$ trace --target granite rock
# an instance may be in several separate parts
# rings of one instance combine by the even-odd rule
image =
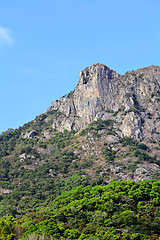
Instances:
[[[65,129],[78,131],[86,127],[90,123],[99,119],[105,120],[110,119],[114,120],[118,136],[124,137],[125,136],[133,137],[140,141],[146,138],[147,139],[159,140],[160,124],[160,115],[159,111],[160,103],[160,67],[156,66],[152,66],[140,69],[136,71],[128,72],[124,75],[120,75],[105,65],[97,63],[92,65],[92,66],[81,71],[79,75],[79,81],[75,90],[67,95],[62,97],[58,100],[53,101],[48,111],[56,110],[62,114],[55,118],[53,124],[53,128],[55,128],[59,131],[63,131]]]

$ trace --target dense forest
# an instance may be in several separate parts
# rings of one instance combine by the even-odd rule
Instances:
[[[11,217],[1,218],[0,223],[1,239],[6,240],[17,239],[28,240],[35,239],[33,240],[44,239],[48,240],[57,239],[97,239],[105,240],[126,239],[130,240],[153,239],[158,240],[160,237],[160,182],[155,180],[145,180],[140,182],[128,181],[112,181],[105,186],[97,186],[93,187],[89,186],[84,187],[82,186],[74,188],[69,192],[65,192],[55,199],[49,207],[33,209],[28,209],[27,214],[18,219]]]

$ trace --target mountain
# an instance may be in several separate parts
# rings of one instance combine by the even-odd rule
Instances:
[[[120,75],[106,66],[101,64],[95,64],[90,67],[80,72],[79,77],[80,79],[75,90],[66,96],[52,102],[52,104],[49,110],[56,110],[64,114],[55,118],[53,126],[59,131],[62,131],[63,129],[79,131],[85,127],[90,123],[99,119],[105,120],[109,119],[113,119],[117,128],[121,131],[116,133],[121,137],[127,136],[136,138],[138,140],[152,140],[159,141],[160,121],[159,105],[160,99],[160,67],[152,66],[142,69],[136,71],[128,72],[123,76]],[[60,120],[62,124],[58,124]]]
[[[140,69],[136,71],[128,72],[124,75],[120,75],[103,64],[94,64],[79,73],[79,81],[75,90],[57,100],[53,101],[46,113],[41,114],[32,121],[17,129],[9,129],[0,135],[0,162],[1,166],[0,173],[1,184],[0,191],[0,216],[7,216],[11,215],[17,217],[23,216],[29,208],[43,207],[47,206],[58,196],[62,193],[80,185],[84,186],[106,185],[112,180],[132,180],[137,181],[145,179],[153,179],[160,180],[160,115],[159,111],[160,103],[160,67],[156,66],[152,66]]]

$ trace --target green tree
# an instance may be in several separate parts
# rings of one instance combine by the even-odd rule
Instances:
[[[14,240],[15,238],[14,229],[15,223],[14,225],[14,220],[11,219],[11,217],[6,217],[8,218],[0,218],[0,240]]]

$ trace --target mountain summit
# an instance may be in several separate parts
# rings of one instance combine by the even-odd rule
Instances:
[[[120,75],[105,65],[97,63],[83,70],[79,74],[79,81],[74,91],[69,93],[67,96],[62,97],[58,100],[53,101],[48,111],[56,110],[62,113],[55,118],[53,124],[53,128],[56,128],[59,132],[65,130],[63,129],[80,131],[90,123],[99,119],[105,120],[110,119],[115,120],[115,126],[118,129],[117,134],[121,137],[127,136],[136,138],[138,140],[146,139],[159,140],[160,122],[160,116],[159,112],[160,102],[160,67],[156,66],[152,66],[140,69],[136,71],[128,72],[124,75]]]

